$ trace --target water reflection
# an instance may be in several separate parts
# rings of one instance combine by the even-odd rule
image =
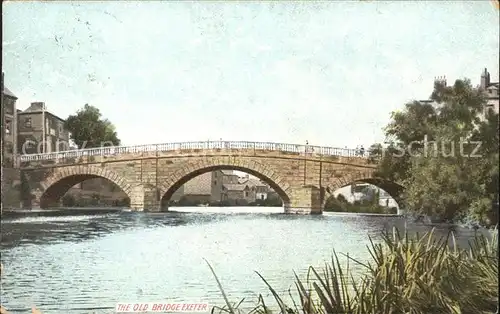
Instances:
[[[381,230],[390,230],[394,227],[414,233],[424,233],[434,227],[438,235],[447,235],[450,226],[409,224],[397,217],[385,217],[327,214],[320,216],[283,215],[274,208],[265,213],[265,208],[259,208],[259,212],[240,213],[242,209],[220,208],[211,213],[203,212],[205,208],[183,208],[181,212],[174,212],[154,214],[129,212],[101,215],[21,218],[2,221],[2,258],[6,271],[2,279],[2,300],[13,313],[27,311],[32,304],[36,304],[47,313],[83,313],[112,308],[119,301],[148,302],[170,301],[222,303],[219,290],[203,258],[208,259],[216,270],[232,300],[268,292],[263,282],[255,275],[254,270],[262,273],[278,292],[286,293],[293,283],[293,270],[303,277],[309,265],[320,266],[331,257],[332,249],[359,259],[370,258],[366,249],[369,235],[378,242]],[[473,230],[456,228],[458,244],[465,245],[474,234]]]

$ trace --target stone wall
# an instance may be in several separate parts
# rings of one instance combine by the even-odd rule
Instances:
[[[21,208],[21,173],[19,169],[11,168],[3,168],[3,176],[4,182],[2,182],[2,192],[3,208]]]

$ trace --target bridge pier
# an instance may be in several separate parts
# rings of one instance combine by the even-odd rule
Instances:
[[[308,214],[321,214],[323,210],[321,195],[321,189],[315,186],[305,186],[293,189],[291,193],[290,200],[290,204],[285,204],[285,213]]]
[[[156,212],[161,211],[160,204],[160,198],[159,191],[155,188],[153,189],[147,189],[144,191],[144,195],[143,204],[144,211],[152,212]]]

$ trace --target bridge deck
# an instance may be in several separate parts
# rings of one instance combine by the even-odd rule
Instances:
[[[20,162],[25,163],[41,161],[59,161],[76,159],[82,157],[107,157],[123,155],[164,156],[191,154],[199,155],[204,153],[208,155],[213,155],[223,153],[233,155],[266,155],[267,152],[276,152],[285,155],[298,156],[302,155],[314,158],[320,158],[335,159],[339,157],[353,157],[364,158],[368,157],[367,152],[354,149],[319,146],[281,143],[237,141],[217,141],[215,142],[205,141],[203,142],[188,142],[138,145],[134,146],[113,146],[52,152],[37,154],[26,154],[20,156]]]

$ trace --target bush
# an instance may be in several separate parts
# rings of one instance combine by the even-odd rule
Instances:
[[[421,237],[410,238],[407,233],[402,237],[395,229],[392,235],[386,232],[382,234],[383,242],[377,245],[371,240],[369,250],[373,260],[367,264],[347,256],[347,264],[345,268],[341,266],[339,258],[335,251],[330,265],[326,264],[321,274],[314,267],[310,267],[308,277],[304,282],[296,276],[295,284],[300,299],[292,301],[293,306],[289,306],[285,302],[266,281],[263,276],[257,273],[267,285],[279,307],[281,313],[308,313],[392,314],[465,313],[493,313],[498,310],[498,231],[495,229],[491,240],[482,235],[475,237],[468,250],[458,248],[452,232],[447,238],[435,239],[432,231]],[[238,308],[239,304],[230,303],[213,269],[209,264],[224,298],[226,306],[213,308],[212,312],[242,313]],[[261,294],[252,313],[272,313]],[[365,268],[365,273],[356,281],[349,264],[353,262]]]

